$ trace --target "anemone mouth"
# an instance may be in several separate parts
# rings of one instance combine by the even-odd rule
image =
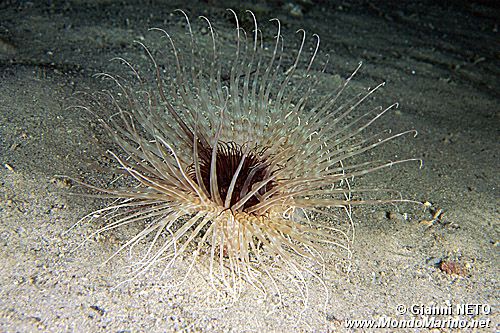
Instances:
[[[269,157],[265,155],[266,148],[247,148],[246,145],[241,145],[234,142],[218,142],[217,147],[215,161],[215,165],[218,188],[217,189],[218,193],[222,200],[229,203],[229,207],[232,207],[247,195],[252,189],[256,185],[273,175],[274,171],[270,162],[268,161]],[[188,168],[188,174],[192,180],[196,182],[201,187],[210,188],[212,163],[211,158],[212,148],[201,147],[199,151],[199,167],[201,179],[198,179],[195,170],[195,165],[191,164]],[[245,200],[238,211],[245,212],[250,208],[261,202],[264,195],[276,187],[276,181],[270,180],[256,192]],[[209,195],[209,199],[214,199]]]

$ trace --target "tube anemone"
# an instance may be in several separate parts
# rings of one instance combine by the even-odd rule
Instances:
[[[301,40],[292,63],[285,67],[280,21],[272,20],[277,27],[271,53],[265,51],[262,33],[252,12],[247,13],[253,22],[253,28],[246,33],[240,26],[237,15],[232,11],[236,24],[233,58],[226,60],[219,52],[215,31],[207,18],[201,17],[208,28],[209,36],[195,36],[188,15],[180,11],[185,18],[189,39],[188,51],[181,51],[173,37],[163,29],[149,29],[162,37],[175,60],[173,64],[161,64],[156,53],[139,41],[151,65],[149,79],[125,59],[119,58],[137,79],[135,84],[116,75],[100,74],[114,83],[115,91],[92,95],[92,101],[81,107],[99,116],[113,109],[114,115],[101,122],[121,150],[112,154],[123,171],[136,182],[133,186],[102,188],[80,183],[104,195],[118,200],[97,212],[106,223],[96,234],[133,224],[141,224],[141,230],[122,245],[118,252],[146,240],[150,242],[137,264],[136,273],[142,273],[162,261],[167,269],[173,269],[180,258],[190,254],[192,263],[206,269],[211,282],[236,293],[242,280],[263,289],[262,275],[274,277],[273,270],[279,268],[298,283],[305,283],[304,272],[317,276],[314,267],[323,265],[327,255],[339,250],[350,256],[350,245],[353,237],[352,206],[401,201],[397,198],[355,199],[352,194],[364,190],[351,188],[350,179],[414,159],[395,161],[358,161],[378,146],[414,131],[392,134],[388,130],[374,136],[364,134],[371,124],[397,105],[374,109],[353,118],[355,109],[384,84],[348,99],[341,97],[359,67],[334,91],[324,96],[314,96],[319,80],[310,75],[319,50],[319,37],[314,34],[315,44],[310,54],[305,51],[306,33],[299,29]]]

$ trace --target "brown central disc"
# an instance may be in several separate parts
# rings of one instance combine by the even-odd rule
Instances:
[[[263,156],[263,150],[258,151],[254,149],[248,152],[242,167],[237,177],[230,201],[231,207],[235,204],[251,190],[252,186],[262,181],[270,175],[269,169],[269,165]],[[219,143],[217,148],[216,157],[216,168],[217,182],[219,194],[222,200],[225,201],[229,190],[230,185],[242,159],[244,154],[242,147],[233,142],[227,143]],[[200,161],[200,171],[203,184],[209,193],[210,191],[211,149],[201,147],[199,155]],[[242,211],[259,203],[259,197],[274,187],[274,183],[271,181],[245,202],[241,209]],[[191,166],[189,172],[192,179],[197,183],[194,166]]]

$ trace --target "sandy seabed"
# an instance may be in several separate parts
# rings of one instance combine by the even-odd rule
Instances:
[[[4,1],[0,5],[0,248],[0,332],[168,332],[173,331],[236,332],[345,331],[347,320],[378,320],[385,317],[411,321],[429,315],[438,319],[487,320],[489,327],[478,329],[493,332],[498,328],[498,288],[499,108],[500,53],[497,48],[499,11],[491,1],[443,3],[432,1],[412,2],[400,7],[397,1],[332,1],[260,2],[248,6],[262,23],[275,16],[281,20],[286,40],[297,40],[293,33],[299,28],[321,36],[320,58],[330,54],[328,70],[320,75],[319,95],[337,88],[338,76],[347,77],[361,60],[364,65],[352,85],[365,88],[386,80],[386,87],[377,94],[377,103],[388,105],[398,100],[399,110],[383,118],[377,126],[398,131],[415,127],[419,136],[382,147],[382,155],[423,157],[424,168],[409,164],[385,173],[376,173],[359,180],[360,184],[398,189],[404,197],[434,204],[425,211],[417,205],[366,207],[355,210],[356,235],[348,272],[345,263],[330,266],[326,286],[330,297],[325,307],[325,288],[311,280],[307,306],[292,288],[263,296],[249,286],[234,303],[216,297],[199,274],[193,274],[184,284],[171,288],[181,277],[174,274],[158,280],[155,270],[117,288],[128,260],[126,253],[101,266],[129,236],[126,229],[103,235],[73,249],[100,226],[86,222],[67,232],[77,220],[103,205],[103,201],[69,194],[73,190],[55,175],[69,175],[102,186],[117,176],[109,173],[110,159],[105,150],[113,146],[93,117],[70,108],[74,91],[98,91],[103,83],[92,75],[104,71],[120,70],[117,64],[108,62],[114,56],[140,57],[140,49],[131,42],[142,38],[150,27],[161,27],[178,36],[186,33],[174,9],[183,7],[193,18],[205,14],[219,32],[231,31],[226,7],[242,13],[247,7],[233,1],[171,2],[151,1],[147,2],[99,1],[71,1],[48,2]],[[458,314],[458,309],[465,304],[482,304],[468,313]],[[451,307],[452,314],[441,312]]]

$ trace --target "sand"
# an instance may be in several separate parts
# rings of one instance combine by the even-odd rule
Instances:
[[[374,129],[392,128],[395,132],[415,128],[419,134],[383,147],[377,154],[390,158],[418,157],[424,160],[423,169],[412,163],[356,180],[356,185],[398,189],[405,198],[433,204],[426,209],[414,204],[365,207],[354,211],[356,234],[349,267],[343,258],[329,263],[325,280],[329,298],[325,307],[325,288],[312,278],[308,282],[308,304],[292,285],[264,296],[248,285],[236,302],[214,293],[196,271],[182,284],[182,276],[173,273],[161,278],[157,269],[124,284],[123,272],[133,260],[125,253],[102,265],[135,230],[127,228],[95,237],[78,247],[100,224],[89,220],[68,231],[80,218],[108,203],[100,199],[70,195],[79,191],[56,175],[66,175],[99,185],[106,185],[118,176],[108,167],[114,165],[106,151],[114,147],[92,116],[74,108],[73,92],[101,90],[104,82],[92,76],[103,71],[118,72],[124,68],[108,60],[118,55],[145,62],[139,47],[131,41],[147,39],[149,27],[162,27],[174,35],[187,37],[176,8],[185,9],[193,18],[205,14],[224,37],[231,34],[231,22],[225,8],[234,8],[239,14],[247,8],[236,2],[171,2],[151,1],[139,6],[139,2],[99,1],[73,1],[42,3],[25,1],[5,1],[0,6],[0,332],[168,332],[172,331],[237,332],[346,331],[347,320],[378,320],[385,317],[401,320],[419,319],[425,309],[452,307],[452,314],[436,314],[435,319],[481,320],[488,322],[487,332],[498,328],[498,279],[499,91],[498,12],[492,1],[446,4],[434,1],[414,2],[404,7],[395,2],[327,2],[299,1],[295,3],[263,2],[249,6],[268,29],[273,25],[266,20],[276,17],[281,20],[287,45],[297,45],[297,28],[321,35],[321,49],[318,59],[331,59],[325,74],[313,69],[320,80],[318,97],[337,87],[339,77],[347,77],[362,60],[363,66],[352,87],[368,87],[386,81],[386,86],[377,94],[376,103],[383,105],[399,102],[399,109],[379,121]],[[462,304],[482,304],[467,315],[457,313]]]

